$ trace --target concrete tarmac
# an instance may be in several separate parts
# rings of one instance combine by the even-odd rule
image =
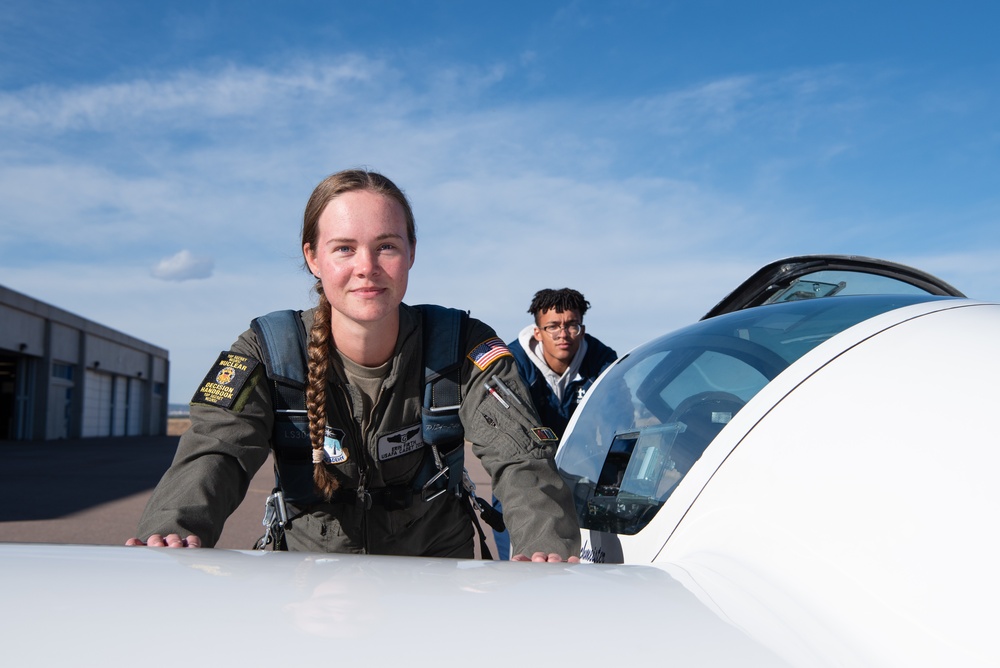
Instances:
[[[121,545],[134,534],[139,519],[151,492],[172,460],[179,438],[174,436],[104,438],[46,441],[0,441],[0,542]],[[217,547],[231,549],[250,549],[263,532],[262,521],[265,502],[275,483],[270,459],[253,478],[246,498],[227,522]],[[479,496],[488,501],[491,497],[491,485],[485,470],[467,447],[466,464]],[[484,526],[491,552],[495,553],[495,546],[490,528]]]

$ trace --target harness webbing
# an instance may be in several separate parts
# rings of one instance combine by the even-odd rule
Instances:
[[[461,371],[463,358],[463,337],[467,312],[435,305],[419,305],[423,321],[424,388],[421,416],[422,437],[428,454],[414,485],[427,500],[446,490],[456,496],[467,495],[482,512],[491,506],[465,488],[467,477],[464,467],[464,430],[458,414],[462,399]],[[308,378],[307,363],[307,334],[301,320],[300,311],[281,310],[256,318],[251,325],[262,348],[262,355],[272,391],[276,423],[282,418],[300,422],[306,419],[305,390]],[[280,493],[283,488],[278,460],[299,459],[298,455],[289,455],[288,444],[272,440],[275,456],[275,491],[268,503],[284,502]],[[265,535],[255,548],[269,543],[270,534],[283,532],[284,522],[274,529],[266,523],[268,518],[284,517],[282,513],[271,510],[265,518]],[[483,558],[492,559],[481,528],[476,521]],[[297,483],[304,484],[309,466],[295,477]],[[433,495],[427,497],[425,488],[432,484]],[[273,543],[280,543],[276,534]]]
[[[267,374],[271,380],[300,389],[304,389],[308,378],[306,363],[307,357],[307,335],[298,310],[280,310],[252,320],[251,326],[261,344]],[[304,397],[302,403],[304,407]]]

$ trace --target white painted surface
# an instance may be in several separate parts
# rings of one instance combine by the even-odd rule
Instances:
[[[1000,355],[995,354],[1000,328],[1000,305],[983,305],[945,310],[909,320],[863,341],[821,368],[779,402],[740,443],[708,483],[657,559],[685,568],[738,624],[798,662],[844,665],[1000,665],[1000,651],[990,610],[1000,594],[994,514],[1000,507],[1000,488],[995,481],[1000,462],[994,407],[1000,404]]]
[[[317,665],[430,666],[594,665],[639,666],[661,661],[680,666],[783,666],[783,662],[704,606],[665,570],[652,566],[575,565],[215,550],[0,544],[0,586],[4,593],[0,624],[6,642],[5,666]]]

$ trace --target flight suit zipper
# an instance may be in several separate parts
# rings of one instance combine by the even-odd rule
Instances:
[[[369,481],[370,469],[368,459],[371,454],[367,436],[364,432],[364,423],[368,424],[370,429],[377,424],[376,419],[383,398],[386,394],[384,385],[380,386],[378,396],[373,399],[367,421],[356,417],[356,412],[353,408],[356,403],[348,386],[341,386],[348,405],[352,408],[350,412],[353,418],[356,436],[355,441],[363,451],[356,453],[358,457],[359,477],[357,492],[357,503],[362,507],[362,524],[361,528],[363,552],[368,554],[371,544],[370,528],[368,518],[368,513],[372,506],[372,499],[367,489]]]
[[[368,530],[367,511],[371,501],[367,491],[369,469],[367,459],[367,452],[368,448],[360,422],[356,415],[354,399],[348,385],[340,384],[340,389],[353,425],[354,441],[357,445],[358,451],[352,454],[357,458],[357,463],[359,474],[356,492],[356,503],[361,509],[361,521],[362,553],[368,554],[370,545]]]
[[[369,413],[367,423],[370,430],[377,424],[381,424],[381,421],[376,422],[376,416],[379,410],[383,397],[386,395],[384,383],[379,386],[379,392],[377,397],[373,398],[371,409]],[[368,512],[371,508],[371,498],[366,491],[364,495],[363,535],[366,552],[371,543],[371,539],[369,533]],[[367,439],[365,442],[365,452],[366,456],[371,455],[374,463],[377,463],[377,452],[372,456]],[[367,482],[367,474],[368,470],[366,466],[361,478],[363,481]],[[364,422],[358,426],[363,433]],[[382,484],[386,484],[383,479]]]

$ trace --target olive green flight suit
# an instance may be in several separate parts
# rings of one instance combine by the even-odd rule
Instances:
[[[491,327],[470,317],[463,336],[471,355],[464,357],[461,373],[462,404],[459,412],[467,440],[491,477],[494,494],[503,502],[505,522],[512,538],[512,554],[556,553],[566,557],[579,555],[580,533],[570,491],[554,466],[555,441],[547,439],[511,356],[502,352],[481,369],[473,359],[481,344],[497,337]],[[238,400],[230,409],[193,401],[190,429],[182,436],[173,462],[154,491],[140,520],[138,534],[144,540],[153,533],[197,534],[206,547],[218,542],[226,518],[239,506],[255,473],[266,460],[274,421],[271,395],[261,363],[241,387]],[[332,356],[327,397],[328,425],[341,429],[348,460],[335,465],[347,488],[357,488],[365,469],[367,489],[410,483],[423,461],[425,447],[394,457],[386,438],[419,426],[423,387],[422,332],[420,311],[401,304],[399,339],[379,396],[374,399],[369,431],[360,433],[362,397],[357,387],[350,385],[337,355]],[[292,510],[304,513],[292,521],[286,533],[289,548],[297,550],[426,556],[473,557],[474,535],[465,500],[446,493],[427,503],[417,496],[407,509],[389,511],[376,505],[366,511],[359,503],[341,501]],[[262,360],[261,347],[250,329],[234,342],[231,352],[255,360]],[[495,375],[522,398],[522,405],[498,400],[483,386]],[[301,314],[307,332],[313,323],[313,310]]]

